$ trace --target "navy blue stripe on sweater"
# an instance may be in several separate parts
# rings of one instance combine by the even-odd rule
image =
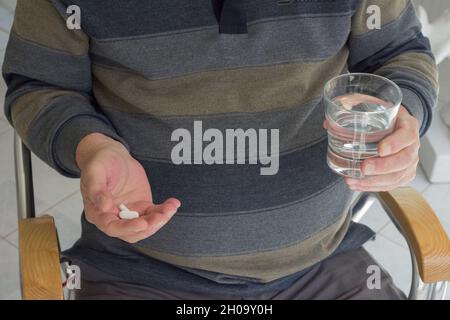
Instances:
[[[218,25],[213,4],[208,0],[170,0],[154,0],[150,1],[134,0],[95,0],[58,0],[66,5],[79,5],[83,14],[82,29],[92,37],[101,39],[126,37],[192,29]],[[348,14],[354,10],[356,0],[328,0],[292,1],[287,5],[279,5],[277,0],[249,0],[245,1],[238,0],[246,4],[243,8],[241,3],[238,7],[232,6],[228,9],[231,15],[232,9],[238,9],[245,13],[248,23],[263,19],[276,19],[293,15],[331,15]],[[233,26],[233,18],[226,13],[226,26]]]
[[[336,183],[343,179],[328,169],[326,161],[327,143],[326,139],[311,147],[295,152],[280,157],[279,171],[277,175],[269,176],[260,176],[260,165],[179,165],[143,160],[138,156],[136,156],[143,165],[153,186],[157,186],[153,195],[156,202],[160,202],[172,196],[177,197],[182,201],[183,206],[180,210],[180,214],[209,215],[239,214],[246,211],[270,209],[278,206],[289,205],[298,201],[302,201]]]
[[[212,0],[213,5],[215,14],[219,24],[219,33],[236,34],[247,33],[247,17],[245,5],[245,2],[240,0]]]
[[[380,30],[376,32],[371,32],[357,36],[350,36],[349,41],[350,52],[349,61],[349,72],[364,72],[371,73],[375,71],[392,58],[406,52],[420,52],[428,54],[432,57],[430,43],[427,37],[426,39],[421,32],[421,25],[417,19],[413,5],[411,3],[401,15],[400,18],[385,26]],[[368,43],[372,44],[370,46],[364,45]],[[383,51],[378,49],[383,47]]]

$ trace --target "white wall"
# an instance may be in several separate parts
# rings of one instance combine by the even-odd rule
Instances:
[[[416,0],[412,1],[417,5],[420,5],[424,7],[427,11],[431,20],[433,20],[437,18],[445,9],[450,7],[450,1],[446,0]],[[395,1],[397,0],[393,0],[391,1]]]
[[[440,75],[440,87],[441,87],[439,100],[441,105],[445,105],[450,108],[450,58],[448,58],[441,63],[439,67]],[[446,9],[450,9],[450,0],[414,0],[415,4],[422,5],[426,10],[429,16],[430,22],[432,22],[442,14]]]
[[[1,2],[5,0],[0,0],[0,50],[1,52],[4,48],[5,43],[6,45],[6,39],[4,38],[7,38],[12,24],[13,18],[13,10],[11,7],[7,7]]]
[[[0,6],[2,6],[9,10],[11,12],[13,12],[15,8],[16,4],[16,0],[0,0]]]

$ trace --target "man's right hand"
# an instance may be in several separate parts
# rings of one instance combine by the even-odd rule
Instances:
[[[77,147],[76,156],[76,161],[81,173],[80,187],[84,205],[86,219],[109,236],[118,238],[130,243],[135,243],[152,235],[164,226],[172,217],[180,206],[180,201],[172,198],[159,205],[153,203],[151,188],[145,171],[141,164],[131,156],[126,148],[119,142],[99,133],[94,133],[83,138]],[[120,220],[118,207],[122,202],[131,210],[139,212],[140,217],[132,220]]]

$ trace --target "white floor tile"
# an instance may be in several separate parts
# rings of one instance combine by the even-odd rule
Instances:
[[[0,236],[4,236],[17,229],[17,213],[16,198],[15,183],[13,159],[13,133],[12,130],[0,135],[0,147],[2,151],[0,154],[0,228]]]
[[[397,244],[406,249],[409,250],[408,244],[403,236],[392,222],[390,222],[380,231],[380,235],[381,235],[396,243]]]
[[[6,297],[4,300],[19,300],[23,299],[21,297],[21,292],[19,288],[18,290],[16,290],[9,295],[7,296]]]
[[[79,179],[70,179],[61,175],[34,155],[33,156],[32,160],[33,166],[33,174],[35,197],[41,201],[36,204],[36,213],[41,213],[50,207],[65,199],[79,189]]]
[[[5,178],[0,177],[0,232],[0,236],[4,236],[9,234],[17,228],[17,218],[18,220],[16,201],[15,182],[13,177],[9,177],[6,181]]]
[[[59,203],[56,207],[51,210],[55,211],[65,216],[72,222],[78,224],[80,223],[81,215],[83,208],[83,204],[82,200],[81,193],[77,191],[72,195],[63,201]]]
[[[61,216],[56,216],[55,221],[57,226],[58,234],[59,239],[61,248],[62,251],[66,250],[72,247],[76,241],[80,239],[81,233],[81,225],[73,223],[65,217]]]
[[[384,269],[386,269],[393,279],[395,284],[406,294],[408,294],[410,288],[412,273],[409,251],[381,235],[378,235],[375,241],[369,241],[365,246],[366,249]]]
[[[434,210],[446,230],[447,233],[450,237],[450,184],[432,184],[423,194],[424,198],[428,201],[429,204]]]
[[[416,177],[409,185],[414,188],[419,192],[423,192],[429,185],[430,183],[427,178],[421,166],[419,164],[417,171]]]
[[[18,248],[19,244],[18,243],[18,231],[16,228],[16,230],[5,237],[6,240],[13,245]]]
[[[20,288],[19,273],[19,261],[18,252],[17,248],[13,246],[4,240],[0,240],[0,253],[1,257],[0,262],[0,300],[9,299],[13,292],[17,292]]]
[[[21,293],[20,289],[16,289],[18,290],[15,290],[10,294],[6,296],[3,300],[21,300]]]
[[[80,238],[81,234],[81,227],[80,218],[83,206],[81,201],[81,197],[78,192],[72,196],[68,198],[46,212],[54,217],[62,250],[68,249]]]
[[[390,220],[384,210],[381,206],[378,201],[376,201],[361,220],[360,223],[364,224],[370,227],[373,231],[378,232],[386,225],[388,224]]]

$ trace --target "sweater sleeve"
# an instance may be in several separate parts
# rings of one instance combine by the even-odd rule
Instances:
[[[421,136],[428,130],[432,117],[432,109],[436,104],[438,89],[438,78],[436,64],[431,50],[429,40],[421,33],[421,25],[417,17],[413,4],[408,0],[361,0],[356,7],[356,11],[352,19],[352,29],[349,41],[350,54],[348,63],[350,72],[360,72],[373,73],[388,78],[396,83],[401,88],[403,95],[403,104],[412,115],[416,117],[421,124],[420,132]],[[381,27],[377,29],[371,28],[368,20],[372,14],[376,14],[372,7],[379,8]]]
[[[91,133],[102,133],[126,144],[117,133],[108,119],[99,111],[91,94],[91,65],[89,55],[89,39],[82,30],[69,30],[64,17],[51,0],[18,0],[12,29],[5,55],[2,73],[8,88],[5,103],[5,115],[26,144],[36,155],[63,175],[70,177],[78,177],[80,173],[75,161],[76,148],[81,139]]]

